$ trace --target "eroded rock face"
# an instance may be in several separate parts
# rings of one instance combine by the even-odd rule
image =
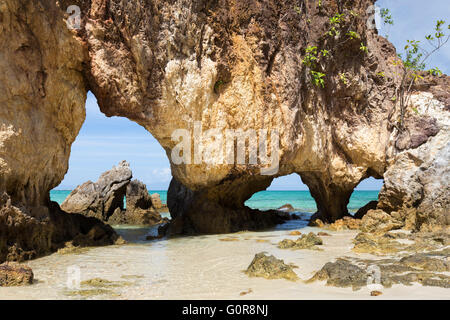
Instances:
[[[211,200],[200,191],[192,191],[174,179],[172,179],[168,192],[168,206],[172,219],[168,232],[172,234],[222,233],[227,233],[236,232],[242,230],[255,230],[267,228],[277,224],[282,223],[287,219],[284,212],[273,210],[263,212],[246,207],[242,204],[238,206],[233,206],[217,203]],[[230,198],[230,203],[234,200]]]
[[[147,188],[145,184],[138,180],[132,180],[128,185],[126,189],[126,205],[127,211],[135,211],[140,209],[147,210],[153,207],[153,203],[152,198],[149,194]]]
[[[377,208],[389,214],[396,213],[404,224],[416,229],[432,229],[449,223],[448,153],[448,77],[443,76],[417,85],[411,104],[422,117],[405,116],[407,131],[398,132],[394,125],[400,115],[393,99],[399,71],[395,49],[389,42],[367,26],[368,8],[374,1],[325,1],[322,5],[310,0],[299,3],[292,0],[186,1],[101,0],[41,1],[5,0],[0,6],[0,43],[2,52],[0,85],[0,131],[0,189],[11,197],[12,205],[25,207],[24,214],[42,221],[50,217],[49,191],[61,181],[67,169],[70,148],[85,118],[84,103],[88,89],[95,94],[102,112],[109,116],[124,116],[143,126],[161,143],[170,159],[173,177],[186,191],[168,193],[175,229],[181,232],[227,232],[243,228],[267,226],[278,220],[271,218],[256,218],[256,212],[245,207],[244,202],[256,192],[267,188],[275,177],[295,173],[308,185],[319,210],[315,217],[330,223],[347,215],[347,204],[355,185],[369,176],[386,180]],[[269,166],[259,152],[256,163],[222,164],[220,152],[208,152],[217,142],[209,136],[194,134],[200,127],[202,134],[211,129],[224,135],[226,129],[268,131],[267,155],[280,166],[268,176],[261,172]],[[180,141],[172,140],[172,134],[181,129],[192,137],[188,148],[203,145],[203,160],[198,163],[179,163],[171,155]],[[330,52],[316,68],[303,63],[308,45]],[[80,27],[75,30],[68,30],[64,17],[68,5],[80,6]],[[337,13],[343,13],[339,35],[329,36],[330,20]],[[324,73],[323,84],[314,84],[311,69]],[[359,39],[347,39],[349,30],[359,33]],[[279,143],[270,144],[274,136],[279,136]],[[102,210],[102,218],[114,212]],[[361,42],[368,48],[361,51]]]
[[[117,208],[124,210],[123,201],[132,177],[132,172],[127,161],[122,161],[110,170],[102,173],[97,182],[88,181],[74,189],[60,206],[65,211],[71,213],[79,213],[91,217],[95,217],[106,222]],[[130,201],[131,210],[135,210],[136,198],[131,197],[131,203]]]
[[[354,291],[366,286],[382,286],[388,288],[395,284],[401,284],[410,286],[414,283],[419,283],[425,286],[432,286],[437,287],[450,288],[450,277],[443,272],[449,271],[449,266],[446,260],[447,251],[420,253],[406,256],[400,259],[365,260],[354,258],[339,258],[334,262],[327,262],[308,282],[319,280],[326,280],[327,285],[339,287],[352,287]]]
[[[450,186],[448,182],[450,178],[450,115],[447,104],[450,93],[448,81],[440,81],[438,85],[430,91],[435,93],[438,99],[431,93],[414,93],[411,98],[412,102],[420,116],[433,117],[433,125],[440,129],[431,133],[428,141],[415,148],[403,150],[389,158],[389,165],[384,175],[384,185],[379,196],[378,208],[388,213],[398,220],[402,221],[404,226],[410,229],[419,229],[425,231],[435,230],[448,227],[450,223]],[[413,111],[409,110],[406,120],[416,116]],[[442,91],[438,91],[442,86],[447,89],[446,96]],[[422,138],[429,129],[425,128],[421,134]],[[415,143],[416,139],[412,139],[407,144]]]
[[[293,266],[285,264],[283,260],[277,258],[272,255],[267,255],[264,253],[259,253],[255,255],[255,256],[245,272],[245,273],[251,277],[263,277],[267,279],[281,279],[283,278],[287,280],[294,281],[299,279],[295,272],[293,270]]]
[[[8,263],[8,262],[0,265],[0,287],[13,286],[29,285],[33,283],[34,275],[32,269],[26,266],[15,263]]]
[[[12,205],[11,199],[4,193],[0,198],[0,261],[22,261],[39,257],[43,255],[48,254],[64,246],[66,242],[72,240],[76,246],[93,246],[114,244],[119,238],[111,227],[94,218],[89,218],[79,214],[70,214],[62,211],[57,203],[52,202],[48,208],[49,216],[43,220],[32,216],[25,208]]]

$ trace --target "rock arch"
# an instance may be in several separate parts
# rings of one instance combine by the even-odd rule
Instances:
[[[250,0],[234,2],[223,0],[171,1],[76,0],[66,1],[43,0],[37,1],[5,0],[0,7],[0,41],[3,58],[0,62],[3,73],[0,83],[0,190],[10,197],[12,206],[20,207],[24,215],[44,222],[50,215],[49,191],[61,181],[67,169],[70,148],[84,120],[84,104],[87,90],[93,90],[103,114],[128,117],[144,127],[161,143],[169,157],[176,144],[170,137],[175,129],[191,130],[197,120],[205,129],[277,129],[280,134],[278,175],[299,173],[319,202],[322,219],[333,221],[346,213],[343,205],[360,180],[370,175],[383,176],[387,182],[380,197],[380,208],[406,216],[407,209],[417,214],[419,225],[442,225],[448,222],[448,184],[440,177],[438,187],[443,186],[438,196],[443,201],[430,201],[435,185],[430,177],[447,176],[448,153],[440,152],[448,143],[448,77],[433,78],[417,88],[417,97],[413,102],[419,107],[425,104],[424,97],[431,99],[435,110],[421,120],[412,114],[407,116],[412,126],[400,137],[392,122],[398,113],[394,102],[397,67],[392,63],[396,57],[395,48],[374,30],[367,29],[367,8],[375,1],[327,1],[327,5],[318,7],[315,1],[301,1],[301,13],[294,10],[294,1]],[[179,184],[192,191],[205,210],[197,210],[206,217],[211,211],[221,212],[232,224],[239,223],[238,209],[251,194],[267,187],[273,178],[261,175],[259,165],[176,165],[172,163],[172,173]],[[323,61],[325,86],[313,84],[307,67],[301,63],[307,46],[336,48],[331,59]],[[326,36],[329,26],[329,18],[338,12],[349,13],[350,8],[355,15],[347,15],[343,24],[359,33],[360,39],[343,43]],[[69,30],[65,22],[70,15],[64,12],[69,5],[80,6],[81,24],[79,29]],[[413,191],[399,172],[407,172],[417,185]],[[430,176],[423,177],[423,171],[416,169],[426,163]],[[359,49],[361,41],[368,47],[368,53]],[[426,158],[417,148],[430,151]],[[432,204],[440,206],[437,214]]]

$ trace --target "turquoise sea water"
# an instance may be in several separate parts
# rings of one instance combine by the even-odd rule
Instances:
[[[253,195],[246,203],[246,205],[252,208],[265,210],[278,208],[285,204],[289,203],[300,212],[316,212],[316,204],[308,191],[262,191]],[[355,212],[371,200],[377,200],[379,191],[353,191],[348,208],[350,212]],[[51,200],[55,201],[61,204],[71,191],[69,190],[52,190],[50,194]],[[166,203],[167,199],[167,191],[159,190],[151,190],[150,194],[159,193],[162,203]]]

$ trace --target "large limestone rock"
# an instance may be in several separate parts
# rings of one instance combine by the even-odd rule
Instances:
[[[408,109],[418,109],[419,119],[411,113],[405,117],[405,131],[396,130],[399,114],[395,101],[399,70],[395,48],[374,29],[366,28],[373,0],[351,1],[329,0],[321,6],[312,0],[299,3],[293,0],[193,1],[188,4],[184,1],[100,0],[43,1],[5,0],[0,5],[0,67],[0,191],[8,194],[14,207],[20,207],[24,220],[35,219],[37,231],[43,221],[51,221],[49,191],[59,184],[67,170],[70,148],[84,120],[84,105],[87,90],[91,90],[97,98],[101,111],[107,115],[127,117],[144,127],[161,143],[171,162],[172,175],[179,185],[168,197],[176,229],[181,231],[224,232],[250,226],[259,227],[275,223],[277,219],[261,219],[243,204],[254,193],[267,188],[275,177],[295,173],[308,185],[320,211],[315,216],[325,222],[332,222],[348,214],[347,204],[354,188],[362,180],[370,176],[386,180],[377,208],[418,229],[429,229],[448,224],[448,144],[450,140],[448,126],[449,78],[445,76],[428,79],[414,88],[415,94]],[[257,137],[250,135],[249,141],[260,141],[265,129],[268,134],[267,155],[277,164],[272,172],[263,172],[270,166],[259,151],[254,162],[223,164],[223,155],[214,148],[227,129],[256,131]],[[330,51],[316,69],[324,73],[324,85],[315,85],[311,75],[311,67],[302,63],[309,45]],[[171,155],[180,141],[172,137],[186,129],[192,141],[184,141],[193,151],[201,145],[202,161],[191,155],[192,163],[181,163]],[[65,13],[70,4],[80,7],[80,27],[71,31],[65,21],[74,15]],[[329,37],[330,19],[337,13],[343,13],[339,35]],[[348,39],[346,29],[359,33],[359,39]],[[113,212],[102,210],[102,219]],[[360,50],[361,42],[368,48],[367,52]]]
[[[428,125],[419,130],[414,119],[406,125],[412,123],[416,132],[415,137],[430,134],[429,142],[416,145],[414,135],[410,137],[411,142],[405,143],[409,147],[396,152],[389,159],[389,164],[384,176],[384,184],[380,193],[378,208],[392,215],[398,220],[403,221],[403,225],[408,228],[430,231],[448,227],[450,223],[450,172],[450,114],[449,110],[450,80],[447,79],[436,86],[428,93],[417,93],[412,95],[411,99],[420,117],[431,118],[433,125],[440,130],[430,133]],[[409,110],[406,120],[408,121],[417,117],[413,111]],[[446,94],[438,91],[441,87],[446,88]],[[434,80],[426,79],[427,83]]]
[[[114,231],[111,227],[94,218],[89,218],[79,214],[71,214],[61,211],[58,204],[54,202],[49,203],[49,216],[45,219],[33,217],[24,207],[18,207],[13,205],[10,197],[5,192],[0,197],[0,261],[22,261],[42,256],[63,247],[67,241],[74,240],[74,245],[79,246],[87,246],[110,245],[119,240],[119,236]]]
[[[283,278],[287,280],[294,281],[299,279],[297,275],[293,270],[293,266],[285,264],[283,260],[277,258],[272,255],[267,255],[263,252],[256,254],[254,258],[250,264],[245,272],[248,276],[253,277],[263,277],[267,279],[281,279]]]
[[[122,161],[110,170],[102,173],[97,182],[94,183],[90,181],[84,183],[73,190],[61,205],[62,210],[71,213],[81,213],[87,216],[95,217],[105,221],[112,215],[117,208],[124,209],[123,201],[132,177],[132,172],[127,161]],[[130,210],[134,210],[133,205]]]

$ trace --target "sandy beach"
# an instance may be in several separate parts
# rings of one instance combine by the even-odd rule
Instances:
[[[80,254],[55,254],[27,262],[35,274],[35,284],[27,287],[18,287],[0,288],[0,296],[4,299],[201,299],[293,299],[297,300],[320,299],[449,299],[448,289],[424,286],[417,284],[412,286],[396,285],[388,289],[383,287],[381,296],[375,297],[370,296],[371,289],[365,287],[354,292],[351,288],[341,288],[326,286],[324,282],[304,283],[303,281],[312,277],[325,263],[344,256],[375,259],[379,257],[368,254],[357,254],[351,251],[353,239],[358,231],[327,231],[330,235],[323,238],[323,251],[309,250],[281,250],[276,245],[281,239],[294,239],[298,237],[287,235],[291,230],[299,230],[303,233],[322,231],[318,228],[305,227],[305,221],[291,221],[270,231],[258,232],[242,232],[233,234],[183,237],[166,240],[144,241],[146,235],[153,232],[151,228],[123,227],[118,229],[119,233],[130,242],[126,245],[92,248]],[[270,280],[262,278],[251,278],[242,272],[248,267],[255,254],[261,252],[266,252],[297,266],[294,270],[301,280],[294,282],[286,280]],[[80,290],[67,287],[68,269],[75,266],[80,268],[81,281],[99,278],[111,281],[111,287],[96,293],[89,286],[81,285]]]

